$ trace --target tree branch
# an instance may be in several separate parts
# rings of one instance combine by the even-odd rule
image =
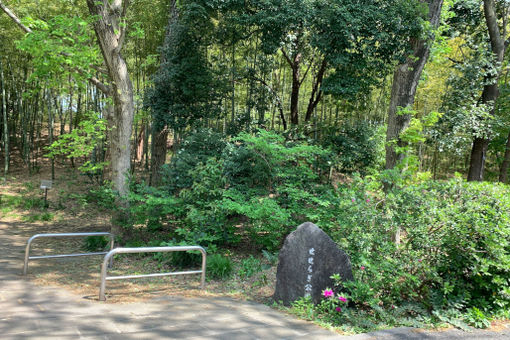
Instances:
[[[26,33],[32,33],[32,30],[28,27],[23,24],[15,14],[11,11],[3,4],[1,0],[0,1],[0,7],[16,24]]]
[[[282,122],[285,131],[287,128],[287,123],[284,116],[283,107],[281,100],[277,92],[264,80],[253,75],[252,79],[259,82],[264,86],[273,94],[278,105],[278,108]]]
[[[501,33],[498,26],[497,18],[495,10],[495,5],[494,0],[484,0],[484,13],[489,33],[490,41],[492,49],[492,52],[496,55],[499,62],[502,62],[504,57],[504,42],[501,36]]]
[[[307,69],[304,74],[302,78],[299,82],[300,87],[301,86],[305,79],[314,61],[314,59],[313,57],[309,64]]]
[[[95,85],[98,89],[106,95],[109,96],[111,95],[111,91],[110,87],[106,85],[100,81],[95,77],[89,77],[88,80],[91,84]]]
[[[292,61],[283,48],[283,47],[280,49],[287,62],[288,62],[291,67],[293,67],[293,63]]]

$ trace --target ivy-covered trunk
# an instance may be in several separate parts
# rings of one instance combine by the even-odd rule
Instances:
[[[484,12],[490,40],[491,50],[497,67],[499,68],[504,59],[505,53],[508,45],[505,42],[501,34],[496,13],[496,6],[494,0],[484,0]],[[489,143],[488,137],[476,137],[473,142],[470,161],[470,165],[467,180],[470,181],[482,181],[483,177],[486,155]],[[487,104],[491,106],[491,114],[494,114],[494,106],[499,96],[498,82],[500,71],[491,79],[492,83],[484,86],[482,97],[482,103]],[[505,28],[502,33],[507,33]]]
[[[488,147],[490,140],[486,137],[474,137],[471,153],[469,172],[468,171],[467,181],[483,181],[485,163]],[[499,95],[498,87],[497,84],[491,84],[485,86],[482,94],[482,102],[487,104],[491,106],[491,114],[494,114],[494,103],[497,99]]]
[[[151,150],[151,171],[150,184],[156,186],[160,184],[161,180],[161,166],[165,164],[166,160],[167,148],[168,128],[164,122],[165,118],[153,111],[152,141]],[[170,47],[175,34],[175,28],[178,23],[179,15],[176,0],[172,0],[170,3],[168,24],[165,35],[164,43],[161,54],[161,63],[159,73],[162,74],[165,72],[166,52]]]
[[[152,140],[151,169],[151,173],[150,184],[155,187],[161,183],[161,167],[165,164],[166,158],[167,149],[167,145],[168,129],[165,128],[161,129],[153,128]]]
[[[293,59],[290,63],[292,70],[292,85],[290,105],[290,121],[293,126],[297,126],[299,122],[299,96],[301,83],[300,78],[300,71],[301,53],[297,53]]]

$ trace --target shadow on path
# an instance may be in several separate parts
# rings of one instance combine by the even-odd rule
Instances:
[[[397,340],[460,339],[464,340],[487,339],[510,339],[510,332],[506,330],[502,332],[488,332],[480,331],[469,333],[453,330],[442,332],[428,332],[407,328],[402,328],[352,336],[343,336],[320,328],[308,322],[294,319],[263,305],[224,298],[184,298],[172,296],[152,300],[146,303],[115,304],[92,301],[97,297],[82,297],[58,288],[36,286],[21,275],[25,242],[34,232],[21,224],[13,223],[7,224],[0,222],[0,297],[0,340],[19,339],[209,339],[318,339],[352,339],[359,340],[378,339]]]

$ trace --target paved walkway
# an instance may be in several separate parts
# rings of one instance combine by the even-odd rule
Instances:
[[[0,223],[0,340],[23,339],[104,339],[152,339],[220,339],[224,340],[231,339],[247,340],[260,339],[365,340],[379,339],[392,340],[414,339],[419,340],[454,339],[470,340],[481,339],[510,339],[510,331],[493,332],[481,331],[466,333],[455,330],[443,332],[426,332],[409,328],[400,328],[388,331],[350,336],[342,336],[320,328],[308,322],[297,320],[262,305],[222,298],[195,299],[171,297],[154,300],[148,303],[110,304],[92,301],[56,288],[35,286],[20,275],[22,267],[23,248],[26,237],[13,228],[8,228]]]

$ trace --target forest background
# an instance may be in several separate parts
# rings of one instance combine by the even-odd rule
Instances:
[[[510,299],[509,247],[510,217],[508,178],[510,159],[510,130],[508,60],[510,2],[503,0],[293,0],[211,1],[189,0],[86,0],[49,1],[2,0],[0,22],[1,137],[3,173],[6,181],[11,167],[23,167],[32,175],[49,163],[55,181],[55,165],[78,168],[98,185],[90,193],[113,213],[112,229],[126,242],[142,240],[141,244],[200,244],[221,257],[223,250],[248,244],[258,250],[277,252],[285,236],[302,221],[314,221],[351,255],[355,268],[362,268],[355,283],[342,285],[353,307],[340,316],[333,312],[337,306],[308,307],[338,323],[366,318],[404,320],[416,315],[483,327],[491,317],[506,316]]]

